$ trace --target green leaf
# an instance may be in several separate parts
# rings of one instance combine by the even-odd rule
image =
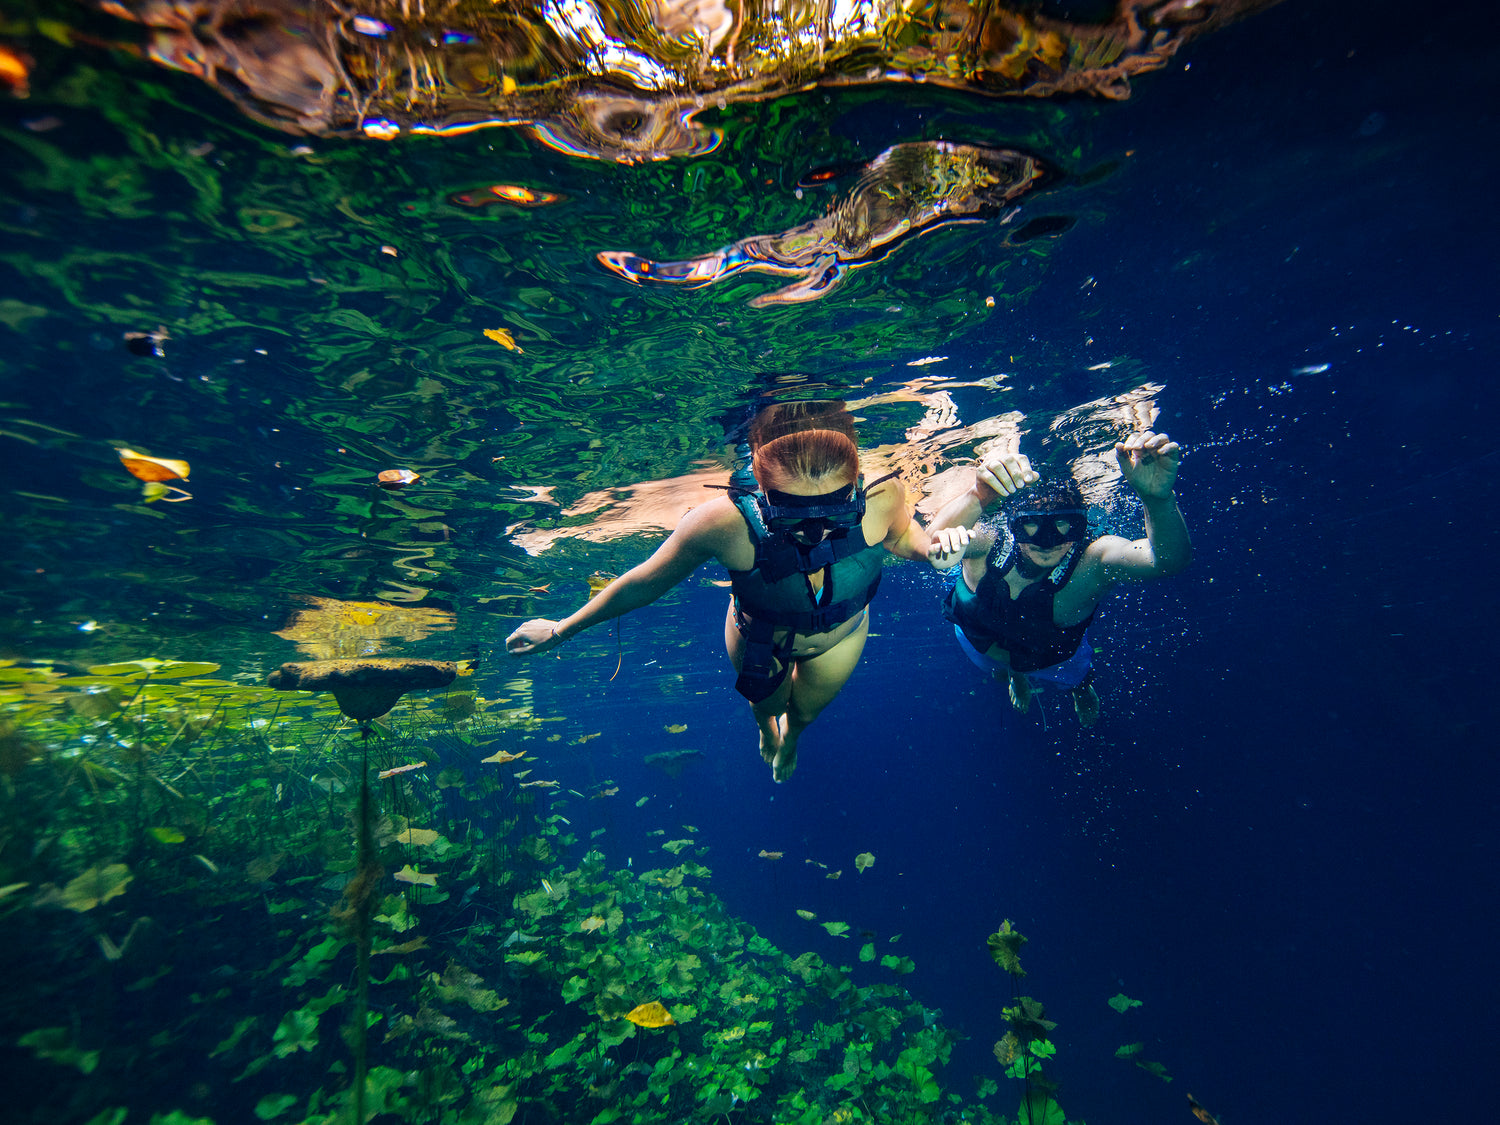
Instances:
[[[1020,949],[1028,940],[1012,928],[1011,922],[1007,918],[996,933],[988,936],[987,943],[993,960],[1006,972],[1016,976],[1026,975],[1019,962]]]
[[[186,836],[181,830],[174,827],[151,827],[146,830],[150,835],[159,842],[165,844],[179,844],[185,842]]]
[[[317,1033],[318,1017],[304,1008],[285,1013],[273,1036],[274,1046],[273,1050],[276,1057],[285,1058],[301,1050],[311,1051],[317,1045],[318,1039]]]
[[[858,957],[860,962],[870,962],[874,961],[876,956],[875,949],[873,942],[868,942],[861,947]]]
[[[269,1121],[281,1115],[297,1101],[297,1096],[292,1094],[274,1094],[264,1096],[259,1100],[254,1108],[255,1116],[264,1121]]]
[[[1122,1014],[1132,1008],[1142,1006],[1143,1002],[1139,1000],[1132,999],[1122,993],[1118,993],[1107,1001],[1110,1007]]]
[[[821,924],[828,933],[833,936],[845,936],[850,927],[849,924],[842,922],[825,922]]]

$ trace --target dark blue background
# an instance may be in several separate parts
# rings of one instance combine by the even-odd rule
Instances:
[[[1007,916],[1029,937],[1026,987],[1058,1022],[1060,1097],[1071,1118],[1131,1125],[1186,1119],[1186,1091],[1235,1123],[1490,1120],[1497,989],[1491,923],[1497,891],[1493,520],[1489,484],[1500,458],[1493,420],[1497,312],[1493,75],[1500,72],[1489,9],[1289,3],[1200,43],[1102,117],[1098,128],[1128,158],[1101,192],[1106,205],[1063,238],[1037,294],[1004,328],[1080,361],[1129,354],[1166,386],[1159,425],[1187,447],[1178,490],[1198,554],[1186,575],[1114,596],[1101,622],[1103,721],[1082,733],[1055,693],[1024,719],[962,657],[937,613],[937,581],[911,565],[888,574],[862,669],[807,737],[793,782],[772,786],[720,649],[721,592],[694,588],[625,622],[626,666],[612,684],[613,642],[600,631],[539,674],[539,703],[605,734],[574,754],[658,796],[641,810],[618,811],[608,851],[641,849],[635,828],[699,825],[719,893],[778,942],[853,963],[858,948],[796,918],[797,907],[903,940],[889,951],[915,958],[912,993],[970,1036],[948,1076],[989,1069],[1007,986],[983,940]],[[677,781],[632,765],[644,751],[693,745],[709,755]],[[1114,1047],[1138,1040],[1176,1079],[1168,1085],[1113,1057]],[[1057,409],[1023,381],[1011,401],[1020,410]],[[1122,1016],[1104,1003],[1119,990],[1145,1003]],[[851,863],[865,849],[879,858],[862,876]],[[845,871],[830,882],[808,857]]]

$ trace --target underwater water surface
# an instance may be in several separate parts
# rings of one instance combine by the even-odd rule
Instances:
[[[1189,1094],[1222,1123],[1484,1119],[1497,990],[1490,932],[1497,886],[1493,528],[1483,501],[1496,464],[1495,44],[1486,7],[1288,2],[1209,6],[1213,22],[1115,84],[1120,39],[1096,31],[1118,9],[1181,30],[1199,5],[1024,4],[965,69],[942,62],[963,5],[882,9],[881,72],[846,5],[815,36],[712,4],[650,36],[635,5],[602,6],[604,38],[637,30],[639,57],[506,36],[466,5],[412,15],[301,6],[8,5],[0,27],[0,451],[0,922],[10,963],[0,1014],[8,1121],[547,1122],[1190,1122]],[[1111,595],[1095,627],[1102,720],[1081,730],[1063,693],[1044,690],[1025,716],[962,655],[938,609],[945,579],[912,563],[887,567],[861,668],[804,739],[796,774],[773,784],[723,650],[724,576],[706,568],[658,603],[529,661],[506,656],[503,638],[526,618],[565,616],[601,574],[623,573],[734,467],[734,437],[758,403],[844,398],[869,452],[900,468],[923,507],[997,433],[1012,432],[1043,473],[1075,475],[1119,535],[1141,534],[1140,506],[1099,458],[1140,423],[1185,447],[1176,491],[1196,547],[1189,571]],[[271,690],[266,677],[285,661],[370,657],[453,661],[455,678],[362,726],[329,697]],[[337,82],[314,64],[327,26],[340,29]],[[682,69],[647,98],[648,56]],[[610,79],[543,79],[544,63]]]

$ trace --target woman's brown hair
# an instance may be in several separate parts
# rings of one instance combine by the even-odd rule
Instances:
[[[753,454],[753,472],[763,487],[772,487],[796,478],[806,478],[814,481],[835,476],[852,481],[858,477],[858,452],[853,420],[842,401],[821,401],[777,404],[764,409],[752,423],[749,439]]]

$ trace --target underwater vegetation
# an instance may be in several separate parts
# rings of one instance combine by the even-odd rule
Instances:
[[[516,696],[486,700],[470,690],[407,694],[385,718],[348,723],[328,692],[302,696],[218,676],[215,664],[137,659],[83,669],[44,663],[0,662],[0,909],[13,977],[0,1004],[0,1048],[46,1077],[12,1094],[12,1120],[126,1122],[395,1120],[433,1123],[730,1121],[787,1124],[956,1121],[1063,1125],[1043,1064],[1055,1051],[1041,1003],[1016,993],[1023,939],[1007,921],[988,942],[1012,987],[996,1073],[965,1098],[939,1078],[958,1037],[904,987],[914,962],[880,950],[877,937],[792,956],[737,919],[715,894],[696,832],[659,844],[660,864],[620,862],[573,831],[557,781],[521,780],[546,757],[523,681]],[[989,1106],[1008,1076],[1022,1093],[1015,1117]],[[849,923],[828,921],[828,939],[849,939]],[[876,860],[863,852],[854,865],[863,874]],[[593,798],[619,792],[606,780]]]

